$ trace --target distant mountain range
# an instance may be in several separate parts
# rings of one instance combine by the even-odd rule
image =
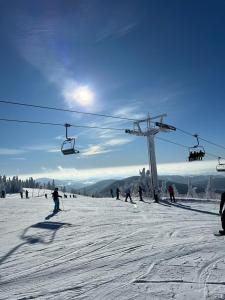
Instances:
[[[67,191],[72,191],[81,194],[91,196],[93,195],[99,197],[110,197],[111,195],[110,191],[111,189],[115,192],[117,186],[122,192],[127,186],[131,187],[138,186],[140,176],[133,176],[128,178],[120,179],[113,179],[103,180],[93,184],[86,184],[80,181],[68,180],[55,180],[55,184],[60,187],[66,186]],[[209,176],[205,175],[193,176],[180,176],[173,175],[169,176],[159,176],[159,186],[162,186],[162,181],[166,181],[167,186],[174,184],[179,194],[186,194],[188,189],[188,178],[190,178],[193,187],[196,187],[196,192],[200,193],[204,192],[208,184]],[[213,187],[216,192],[220,193],[225,190],[225,176],[221,175],[212,176]],[[52,182],[52,179],[48,178],[40,178],[36,180],[36,181],[46,185],[49,181]]]
[[[56,186],[61,187],[65,186],[68,190],[72,188],[81,188],[87,185],[80,181],[70,180],[60,180],[54,179],[55,183]],[[52,182],[54,180],[51,178],[39,178],[34,181],[41,183],[42,184],[46,184],[46,186],[48,182]]]
[[[140,177],[138,176],[129,177],[124,179],[116,180],[106,180],[98,182],[92,185],[87,186],[76,190],[76,192],[85,195],[101,197],[112,197],[110,192],[111,188],[115,193],[117,186],[123,192],[127,186],[133,188],[138,186]],[[174,184],[179,194],[187,194],[188,188],[188,177],[184,176],[159,176],[159,186],[162,186],[162,181],[166,181],[167,187]],[[196,192],[201,193],[205,191],[209,180],[209,176],[194,176],[190,177],[191,182],[193,187],[196,187]],[[218,175],[213,177],[212,181],[214,190],[219,193],[225,190],[225,177]]]

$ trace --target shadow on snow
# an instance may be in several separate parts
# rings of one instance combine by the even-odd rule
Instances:
[[[52,243],[54,241],[57,231],[64,226],[71,226],[71,224],[69,223],[56,222],[44,221],[45,222],[40,222],[32,225],[24,229],[23,233],[19,236],[23,242],[18,245],[12,249],[6,254],[2,257],[0,259],[0,264],[1,264],[22,246],[28,244],[26,245],[39,244],[43,244],[47,245]],[[46,234],[44,235],[40,236],[40,234],[36,235],[30,234],[28,233],[33,229],[43,229],[45,234],[46,230],[51,231],[51,234],[46,241]]]
[[[212,212],[198,209],[192,208],[191,206],[185,205],[179,203],[173,202],[173,203],[166,200],[160,200],[158,203],[161,205],[171,206],[175,206],[175,207],[183,209],[192,211],[201,213],[206,214],[218,216],[220,216],[219,213]]]

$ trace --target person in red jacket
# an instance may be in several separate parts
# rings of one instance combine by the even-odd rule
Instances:
[[[168,190],[170,197],[171,202],[175,202],[174,190],[172,186],[170,185],[168,188]]]

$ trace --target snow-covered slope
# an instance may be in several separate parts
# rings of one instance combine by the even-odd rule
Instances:
[[[0,299],[64,299],[140,299],[225,299],[225,236],[217,237],[212,234],[220,229],[220,219],[218,215],[219,202],[190,202],[186,201],[174,206],[166,202],[159,204],[153,202],[132,204],[109,198],[98,199],[79,196],[63,200],[65,210],[46,221],[45,217],[51,213],[53,205],[51,198],[37,197],[26,199],[22,199],[18,196],[0,199],[1,207],[0,230]]]

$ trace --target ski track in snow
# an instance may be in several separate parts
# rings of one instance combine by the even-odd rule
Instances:
[[[188,300],[193,299],[225,299],[225,259],[224,255],[225,243],[225,237],[216,237],[212,234],[220,229],[220,219],[217,214],[220,205],[218,201],[190,201],[185,200],[175,206],[165,201],[160,204],[156,204],[149,200],[145,202],[136,201],[136,205],[108,198],[98,199],[81,196],[62,200],[66,211],[58,214],[46,221],[45,218],[53,206],[52,199],[46,199],[42,196],[28,199],[20,199],[17,194],[1,200],[0,255],[0,299],[20,300],[37,299],[80,299],[101,299],[105,300],[124,299],[184,299]]]

